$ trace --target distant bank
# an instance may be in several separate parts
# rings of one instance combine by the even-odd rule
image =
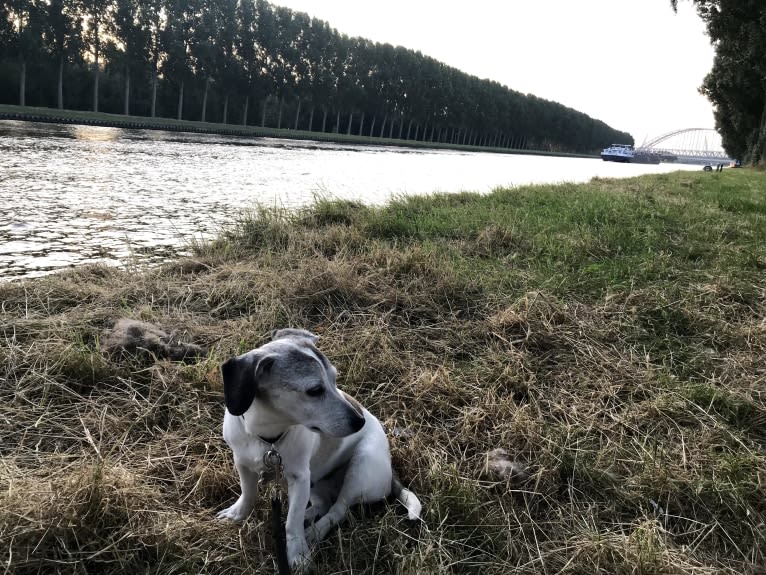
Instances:
[[[516,149],[448,144],[436,142],[362,136],[336,133],[314,132],[298,130],[192,121],[158,117],[130,116],[97,112],[8,105],[0,105],[0,120],[11,120],[110,127],[128,129],[157,130],[225,135],[232,136],[280,138],[287,139],[323,141],[337,143],[382,146],[393,146],[424,149],[445,149],[492,153],[539,155],[578,158],[596,158],[598,155],[553,152],[544,150]]]

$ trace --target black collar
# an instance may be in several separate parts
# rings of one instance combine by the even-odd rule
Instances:
[[[275,445],[276,443],[284,437],[289,430],[289,429],[275,437],[263,437],[257,434],[256,437],[265,443],[271,446]],[[244,415],[242,415],[242,419],[244,422]]]

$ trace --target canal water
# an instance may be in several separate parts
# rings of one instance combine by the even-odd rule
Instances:
[[[319,196],[355,200],[378,205],[398,195],[467,191],[487,192],[497,187],[539,183],[582,182],[595,177],[622,177],[679,170],[681,166],[618,164],[587,159],[347,145],[315,142],[18,122],[0,120],[0,281],[37,276],[88,262],[103,262],[115,265],[158,262],[184,252],[191,241],[212,237],[244,211],[259,205],[299,207]]]

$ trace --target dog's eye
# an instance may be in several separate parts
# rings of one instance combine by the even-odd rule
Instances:
[[[324,390],[323,386],[319,385],[316,386],[311,388],[306,391],[306,394],[312,397],[317,397],[321,396],[324,392]]]

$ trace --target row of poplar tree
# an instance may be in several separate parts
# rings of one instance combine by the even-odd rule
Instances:
[[[613,142],[632,143],[632,137],[569,107],[530,95],[521,94],[498,83],[472,76],[413,50],[341,34],[324,21],[259,0],[8,0],[0,4],[0,102],[7,103],[295,129],[466,144],[572,152],[594,152]],[[508,58],[528,56],[510,53]]]

